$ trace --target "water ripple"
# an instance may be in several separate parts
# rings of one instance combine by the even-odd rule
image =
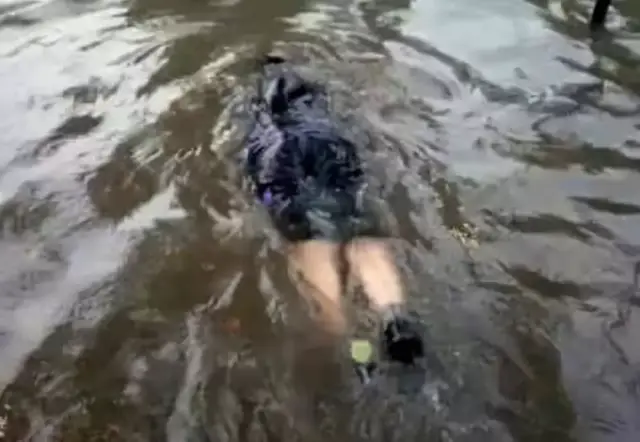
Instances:
[[[229,440],[343,440],[526,441],[637,441],[638,354],[633,344],[637,322],[637,287],[630,287],[629,270],[640,255],[638,180],[640,90],[636,75],[640,16],[630,1],[612,5],[607,32],[596,39],[586,29],[592,2],[430,0],[286,1],[271,3],[243,0],[207,2],[91,1],[7,1],[0,8],[0,111],[0,259],[0,440]],[[253,86],[254,56],[272,48],[282,50],[330,87],[333,107],[363,151],[379,203],[396,235],[394,250],[410,294],[410,303],[423,320],[433,361],[428,373],[413,377],[387,371],[368,389],[359,384],[342,352],[310,325],[309,306],[299,298],[288,277],[281,241],[262,212],[253,205],[239,167],[245,97]],[[354,318],[353,333],[374,337],[374,320],[353,287],[344,302]]]

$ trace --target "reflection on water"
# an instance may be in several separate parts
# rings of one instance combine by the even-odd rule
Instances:
[[[640,211],[640,105],[637,69],[640,53],[640,7],[632,0],[613,2],[606,33],[594,42],[587,27],[592,1],[363,0],[168,2],[97,0],[6,1],[0,7],[0,111],[0,226],[0,440],[252,441],[301,440],[582,441],[639,441],[638,352],[633,340],[640,332],[632,269],[640,253],[637,216]],[[423,388],[406,395],[395,385],[405,377],[390,372],[363,390],[338,348],[323,346],[286,275],[278,239],[245,191],[238,165],[243,95],[251,88],[254,56],[274,47],[289,53],[330,85],[338,114],[353,119],[381,197],[400,234],[396,249],[415,307],[425,323],[442,370],[429,372]],[[370,314],[350,295],[357,334],[374,333]]]

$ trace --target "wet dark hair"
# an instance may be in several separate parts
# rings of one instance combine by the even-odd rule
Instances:
[[[299,72],[291,67],[289,61],[284,57],[277,55],[265,55],[258,62],[260,73],[257,84],[257,97],[256,101],[273,116],[276,117],[283,115],[292,108],[300,104],[300,99],[307,96],[312,97],[324,92],[323,88],[311,81],[302,77]]]

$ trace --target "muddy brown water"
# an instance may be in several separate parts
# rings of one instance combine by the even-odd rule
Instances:
[[[330,0],[296,1],[2,0],[0,14],[0,441],[418,441],[640,441],[640,319],[633,281],[634,263],[640,259],[640,7],[632,0],[613,2],[607,33],[594,40],[586,28],[593,1],[489,0]],[[379,196],[397,233],[394,246],[414,310],[420,314],[439,364],[409,391],[398,387],[405,374],[389,372],[363,389],[338,346],[324,347],[308,311],[289,283],[278,237],[247,194],[239,167],[243,96],[253,87],[254,57],[272,48],[284,53],[329,84],[337,115],[352,118]],[[346,297],[355,336],[374,336],[375,325],[357,290]]]

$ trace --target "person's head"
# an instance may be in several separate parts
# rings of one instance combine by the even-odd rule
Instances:
[[[281,115],[294,108],[299,110],[301,106],[310,107],[314,105],[319,94],[324,95],[324,89],[319,85],[303,77],[300,72],[283,57],[275,55],[267,55],[261,62],[261,76],[259,81],[258,100],[266,105],[272,115]]]

